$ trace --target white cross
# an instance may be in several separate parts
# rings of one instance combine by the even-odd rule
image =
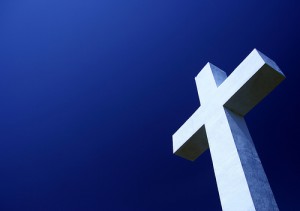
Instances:
[[[247,113],[270,92],[286,77],[280,70],[278,66],[270,59],[255,49],[254,49],[239,66],[235,69],[231,75],[227,78],[226,73],[215,66],[209,63],[205,66],[195,78],[201,105],[196,111],[178,130],[173,136],[173,152],[177,155],[190,160],[194,160],[200,155],[209,147],[213,163],[222,209],[231,211],[235,210],[239,211],[250,210],[278,210],[278,208],[254,145],[243,116]]]

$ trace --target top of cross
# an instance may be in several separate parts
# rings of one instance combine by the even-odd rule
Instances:
[[[255,48],[231,74],[227,77],[225,72],[221,70],[217,67],[209,63],[205,66],[195,78],[199,97],[201,103],[201,107],[197,109],[194,113],[176,132],[173,136],[173,152],[178,155],[190,160],[194,160],[208,148],[204,125],[208,118],[212,117],[215,110],[223,106],[229,109],[239,115],[243,116],[247,113],[280,83],[285,77],[276,64],[276,63],[257,50]],[[195,145],[193,141],[200,138],[202,142]]]

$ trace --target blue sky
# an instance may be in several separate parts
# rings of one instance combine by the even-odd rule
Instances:
[[[300,4],[296,1],[144,1],[23,0],[15,1],[1,0],[0,6],[0,210],[221,210],[211,159],[208,151],[194,162],[187,161],[172,154],[172,135],[199,106],[199,102],[194,78],[207,62],[211,62],[229,74],[255,47],[274,60],[288,78],[245,117],[280,210],[299,210],[299,162],[298,120],[300,116],[299,107],[299,36]]]

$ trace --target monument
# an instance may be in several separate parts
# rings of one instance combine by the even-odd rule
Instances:
[[[192,161],[202,154],[209,146],[218,189],[221,203],[222,209],[226,211],[263,210],[269,211],[278,209],[276,202],[249,132],[245,121],[243,117],[245,115],[281,82],[286,78],[277,65],[270,59],[260,52],[254,49],[234,71],[227,78],[226,73],[221,70],[217,67],[209,63],[202,69],[195,79],[201,105],[194,113],[176,132],[173,136],[173,152],[177,155]]]

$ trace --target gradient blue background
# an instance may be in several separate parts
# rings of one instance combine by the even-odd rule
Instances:
[[[192,1],[147,1],[21,0],[1,0],[0,5],[0,210],[221,210],[209,150],[195,162],[190,162],[172,154],[172,135],[199,106],[194,78],[207,62],[211,62],[230,74],[234,69],[255,47],[275,61],[288,78],[245,117],[278,204],[281,210],[300,210],[299,195],[300,184],[299,133],[300,104],[299,97],[300,8],[299,1],[216,1],[212,0]]]

